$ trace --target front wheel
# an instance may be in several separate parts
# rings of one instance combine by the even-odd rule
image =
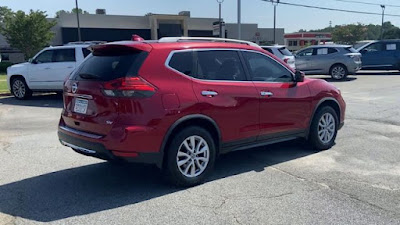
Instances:
[[[337,64],[338,65],[334,65],[330,70],[330,74],[333,79],[338,80],[342,80],[346,78],[348,74],[347,68],[343,65]]]
[[[313,147],[314,147],[318,150],[325,150],[331,148],[334,144],[336,138],[339,121],[338,123],[338,117],[334,109],[330,106],[326,106],[317,111],[314,117],[310,128],[310,132],[309,141]]]
[[[169,181],[178,186],[193,186],[202,183],[212,170],[214,165],[216,154],[216,147],[212,137],[208,131],[200,127],[193,126],[182,130],[175,136],[174,136],[170,145],[166,150],[167,157],[164,169],[165,174]]]
[[[32,96],[32,92],[27,85],[24,79],[19,77],[15,78],[14,78],[11,83],[11,91],[14,96],[19,100],[26,99]]]

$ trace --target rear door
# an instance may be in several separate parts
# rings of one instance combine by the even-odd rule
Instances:
[[[238,51],[234,50],[199,50],[194,51],[196,70],[194,75],[193,86],[194,91],[201,105],[201,112],[215,120],[215,121],[221,129],[222,140],[226,148],[255,141],[259,132],[259,101],[257,91],[253,83],[247,79]]]
[[[322,47],[318,48],[314,48],[312,63],[312,68],[313,68],[315,72],[320,72],[329,71],[330,67],[337,62],[339,62],[335,59],[337,56],[338,50],[334,48]]]
[[[110,85],[114,85],[114,82],[124,78],[136,77],[139,69],[147,56],[147,52],[139,51],[129,47],[119,48],[109,46],[95,52],[81,64],[74,74],[65,84],[64,97],[64,109],[62,115],[65,125],[69,127],[83,131],[104,135],[108,133],[117,120],[119,111],[119,97],[113,97],[113,93],[106,94],[105,86]]]
[[[311,104],[311,99],[309,90],[306,83],[302,82],[295,84],[293,81],[293,76],[292,72],[281,64],[270,57],[258,52],[246,51],[243,54],[245,60],[252,80],[257,89],[257,92],[260,103],[260,109],[259,113],[260,123],[260,135],[258,139],[261,141],[279,136],[291,135],[305,131],[308,126],[310,116]]]

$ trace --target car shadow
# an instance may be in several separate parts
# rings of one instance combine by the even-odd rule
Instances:
[[[171,186],[163,181],[160,170],[154,166],[134,164],[124,165],[115,165],[104,162],[49,173],[0,186],[0,212],[11,215],[42,222],[48,222],[76,216],[84,215],[101,211],[138,203],[151,199],[180,191],[185,189]],[[251,171],[263,171],[266,167],[304,157],[316,153],[307,147],[303,147],[298,141],[293,141],[245,151],[235,152],[221,156],[217,162],[216,167],[211,177],[207,182],[217,180]]]
[[[63,108],[63,100],[62,95],[57,94],[53,93],[42,93],[40,94],[34,94],[31,98],[24,100],[19,100],[17,99],[13,96],[1,97],[0,100],[0,104],[21,106],[40,107]]]
[[[357,78],[355,77],[347,77],[344,79],[340,80],[336,80],[332,78],[321,78],[327,81],[328,82],[334,82],[332,83],[339,82],[348,82],[357,80]]]
[[[374,71],[362,70],[357,72],[357,77],[358,75],[365,76],[373,76],[380,75],[391,76],[395,76],[400,75],[400,72],[398,71],[392,71],[394,70],[386,71]]]

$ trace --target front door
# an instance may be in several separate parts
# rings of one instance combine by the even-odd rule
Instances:
[[[256,52],[247,51],[243,53],[251,77],[257,89],[260,103],[260,110],[259,114],[260,122],[260,133],[259,140],[268,139],[279,136],[292,135],[298,133],[303,132],[308,128],[311,111],[311,96],[308,88],[305,82],[293,83],[293,75],[290,70],[278,62],[266,55]]]
[[[255,141],[259,133],[259,98],[253,82],[248,81],[238,52],[234,50],[199,50],[194,52],[194,56],[197,70],[194,75],[193,86],[194,91],[199,101],[203,103],[201,107],[201,113],[210,117],[216,122],[221,129],[223,147],[226,148]]]
[[[69,49],[46,50],[41,53],[35,58],[30,66],[29,77],[29,82],[32,88],[32,89],[51,90],[62,90],[64,81],[69,74],[74,70],[76,65],[75,54],[75,48],[67,48]]]
[[[392,65],[394,64],[393,60],[395,56],[396,44],[385,44],[380,42],[376,42],[369,45],[365,47],[360,51],[362,55],[362,65],[363,69],[389,69],[394,66]],[[394,49],[390,49],[393,48],[394,46]]]

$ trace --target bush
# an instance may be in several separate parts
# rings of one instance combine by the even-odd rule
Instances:
[[[7,67],[8,67],[14,64],[10,62],[0,62],[0,73],[6,73],[7,71]]]

